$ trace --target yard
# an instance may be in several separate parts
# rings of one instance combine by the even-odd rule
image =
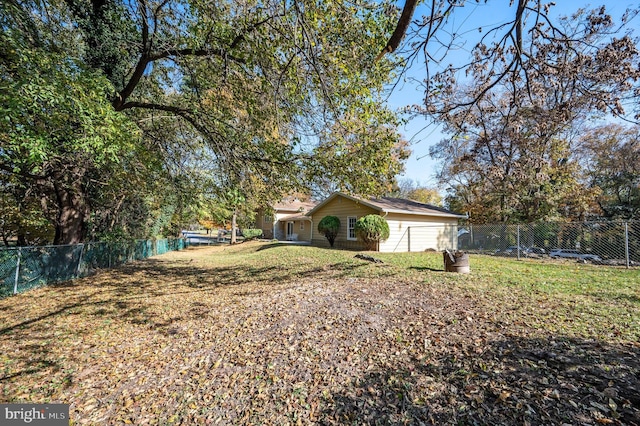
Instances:
[[[401,424],[640,424],[640,271],[572,263],[546,263],[471,255],[471,275],[443,273],[441,253],[373,254],[384,261],[381,265],[354,258],[355,252],[263,243],[246,243],[238,246],[192,248],[159,256],[62,285],[35,290],[0,301],[0,402],[69,402],[74,424]]]

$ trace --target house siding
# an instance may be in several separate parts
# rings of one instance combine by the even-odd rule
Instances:
[[[455,218],[420,216],[408,214],[389,213],[386,217],[390,230],[390,236],[388,240],[380,243],[379,251],[384,252],[406,252],[410,251],[415,252],[430,249],[440,251],[446,249],[457,249],[457,219]]]
[[[304,241],[309,242],[311,238],[311,222],[309,221],[293,220],[293,233],[297,236],[296,241]],[[279,222],[276,225],[276,239],[283,240],[287,239],[286,233],[287,229],[287,225],[290,221],[286,220],[286,218],[281,218]],[[304,224],[304,229],[301,230],[300,227],[301,222],[305,223]]]
[[[256,212],[255,227],[257,229],[261,229],[263,232],[263,238],[273,238],[273,221],[265,222],[264,220],[265,212],[262,208]],[[272,219],[273,219],[273,215],[270,215]]]
[[[296,221],[294,225],[295,232],[298,234],[298,240],[301,241],[310,241],[311,239],[311,230],[312,222],[310,221]],[[300,223],[304,223],[304,229],[300,229]]]
[[[347,219],[350,215],[359,218],[371,214],[379,214],[379,211],[344,197],[338,196],[333,199],[319,209],[313,212],[312,219],[313,232],[312,245],[323,247],[330,247],[329,243],[324,235],[317,230],[318,223],[326,216],[335,216],[339,218],[340,222],[340,229],[335,241],[335,247],[356,249],[361,250],[365,248],[360,241],[355,241],[347,240]]]

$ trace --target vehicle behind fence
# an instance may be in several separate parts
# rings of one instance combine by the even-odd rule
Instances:
[[[457,225],[457,246],[449,248],[473,253],[522,258],[562,258],[586,261],[597,264],[640,266],[640,221],[629,221],[627,222],[587,222],[575,223],[545,222],[515,225],[499,224],[473,225]],[[406,232],[402,238],[416,240],[403,242],[403,246],[420,247],[419,240],[423,234],[427,235],[429,226],[411,227],[410,232]]]
[[[105,269],[168,252],[182,249],[186,247],[188,243],[185,239],[162,239],[158,240],[144,240],[113,242],[97,242],[74,245],[19,247],[0,248],[0,298],[45,285],[69,280],[90,275],[100,269]]]

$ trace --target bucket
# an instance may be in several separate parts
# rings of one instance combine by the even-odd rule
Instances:
[[[465,273],[470,273],[469,256],[467,253],[461,252],[452,252],[447,250],[443,253],[445,270],[446,272]]]

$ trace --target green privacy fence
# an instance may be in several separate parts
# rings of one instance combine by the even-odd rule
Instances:
[[[100,269],[105,269],[172,251],[184,249],[188,244],[187,239],[161,239],[157,240],[145,240],[110,242],[98,242],[73,245],[26,247],[8,248],[0,249],[0,298],[19,293],[41,286],[87,276]]]

